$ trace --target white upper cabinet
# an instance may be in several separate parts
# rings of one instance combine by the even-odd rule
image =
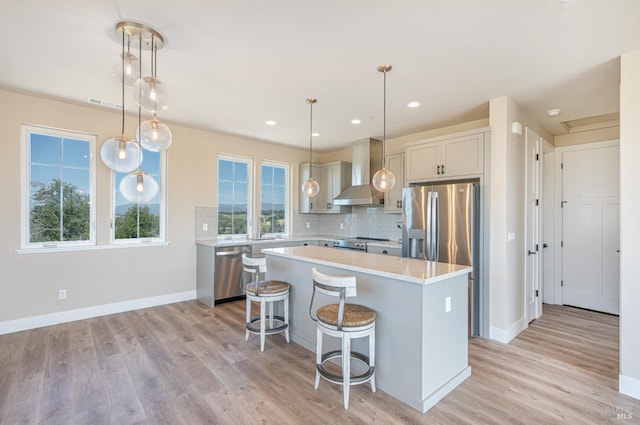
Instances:
[[[475,132],[470,132],[462,134],[419,141],[409,143],[405,146],[406,164],[406,183],[434,180],[442,180],[483,174],[484,156],[484,143],[488,133],[484,130]]]
[[[386,160],[386,168],[394,174],[396,181],[396,183],[392,190],[384,194],[384,208],[385,212],[396,213],[402,213],[402,189],[404,186],[405,160],[405,153],[398,153],[396,154],[387,155]]]

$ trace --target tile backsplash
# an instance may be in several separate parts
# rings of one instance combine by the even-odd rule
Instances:
[[[344,207],[346,212],[338,214],[300,214],[297,209],[293,211],[292,228],[292,236],[298,237],[320,235],[339,237],[353,237],[358,236],[388,239],[394,241],[401,238],[401,230],[397,225],[401,220],[401,214],[385,213],[383,207],[360,206]],[[195,241],[217,239],[217,207],[195,207]]]

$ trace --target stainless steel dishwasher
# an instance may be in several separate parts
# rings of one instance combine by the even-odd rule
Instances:
[[[242,255],[246,253],[251,253],[251,246],[228,246],[226,247],[215,247],[215,254],[214,279],[214,300],[216,304],[223,302],[242,298],[243,294],[241,280],[243,278],[242,267]]]

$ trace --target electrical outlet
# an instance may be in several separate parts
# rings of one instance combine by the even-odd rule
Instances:
[[[203,223],[202,226],[202,230],[204,231],[208,231],[208,223]]]
[[[449,296],[448,295],[445,299],[445,312],[450,312],[451,310],[451,297]]]
[[[59,289],[58,295],[58,299],[61,300],[63,300],[67,298],[67,290],[65,289]]]
[[[344,228],[344,223],[340,223],[340,230],[343,230]]]
[[[309,229],[310,229],[310,222],[306,222],[306,228]]]

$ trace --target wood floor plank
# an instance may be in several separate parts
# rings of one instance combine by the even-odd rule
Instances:
[[[313,387],[315,372],[315,354],[296,344],[287,344],[281,334],[267,337],[265,351],[261,354],[257,337],[244,341],[244,301],[222,304],[210,309],[195,300],[0,336],[0,424],[116,424],[120,425],[275,424],[461,424],[603,424],[640,423],[640,401],[618,393],[618,317],[567,307],[545,305],[542,318],[534,322],[508,345],[477,338],[469,342],[469,359],[473,375],[424,415],[379,390],[374,394],[367,384],[351,388],[350,410],[343,410],[341,386],[322,381],[317,392]],[[633,418],[621,422],[615,415],[621,411],[631,413]]]

